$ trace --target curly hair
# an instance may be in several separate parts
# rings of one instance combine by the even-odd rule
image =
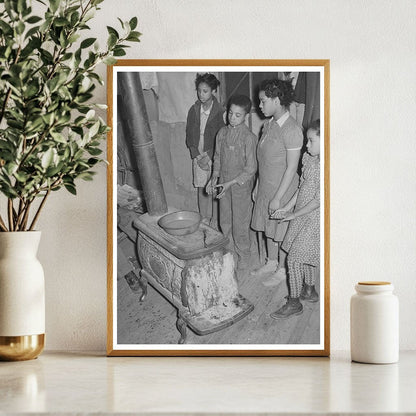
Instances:
[[[209,73],[204,73],[206,74],[197,74],[195,81],[195,86],[197,90],[200,83],[205,83],[215,92],[220,84],[220,81],[213,74]]]
[[[307,130],[310,130],[315,131],[317,136],[320,136],[320,119],[316,119],[318,120],[312,121]]]
[[[250,98],[244,95],[233,95],[229,100],[228,104],[228,108],[230,108],[233,104],[242,108],[246,113],[247,114],[249,113],[251,109],[252,103]]]
[[[266,96],[269,97],[274,98],[278,97],[281,105],[285,107],[289,107],[294,100],[294,90],[291,82],[289,79],[288,81],[276,79],[270,80],[265,80],[261,82],[259,89],[260,91],[264,91]]]

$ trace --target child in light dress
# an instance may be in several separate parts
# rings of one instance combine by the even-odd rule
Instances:
[[[266,239],[267,257],[265,263],[250,273],[256,277],[272,275],[270,281],[262,283],[266,285],[286,280],[286,274],[285,264],[286,254],[280,247],[289,225],[285,222],[279,223],[270,219],[270,214],[284,206],[295,193],[299,183],[299,178],[297,171],[304,138],[301,128],[294,118],[290,116],[289,107],[293,101],[294,95],[293,87],[291,82],[278,79],[263,80],[259,87],[259,107],[264,115],[269,118],[263,125],[262,134],[257,147],[258,173],[258,180],[253,196],[255,200],[251,226],[258,234],[260,245],[263,235]]]
[[[287,258],[289,281],[289,295],[285,304],[270,315],[274,319],[282,319],[301,314],[303,310],[301,299],[308,302],[317,302],[320,298],[315,288],[316,274],[320,264],[320,120],[313,122],[307,131],[307,151],[302,158],[302,173],[300,185],[297,191],[290,201],[283,207],[274,212],[270,217],[282,221],[290,221],[288,230],[281,248],[288,253]],[[290,212],[294,206],[294,211]]]

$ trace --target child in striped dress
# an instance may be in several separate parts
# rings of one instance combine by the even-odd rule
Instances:
[[[320,263],[320,121],[318,120],[311,124],[307,132],[307,150],[302,159],[303,164],[301,181],[298,190],[290,201],[281,209],[274,212],[271,217],[280,221],[290,221],[289,227],[281,248],[288,253],[287,260],[289,279],[289,296],[285,305],[270,315],[274,319],[288,318],[293,315],[300,315],[303,311],[303,306],[300,300],[315,302],[319,301],[319,296],[315,289],[316,274]],[[294,212],[289,211],[295,206]]]

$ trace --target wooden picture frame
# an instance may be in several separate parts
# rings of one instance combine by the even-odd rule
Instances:
[[[107,122],[111,129],[108,135],[108,203],[107,356],[330,356],[329,238],[329,199],[330,129],[329,114],[330,60],[120,60],[116,65],[108,67],[107,78],[108,107]],[[285,303],[285,295],[289,295],[288,282],[273,283],[273,274],[269,280],[251,276],[248,269],[242,269],[242,274],[250,276],[242,279],[234,266],[224,279],[226,262],[235,260],[220,232],[208,241],[212,227],[204,221],[200,224],[197,233],[203,232],[203,244],[200,249],[197,234],[180,237],[168,235],[157,223],[164,214],[180,210],[195,211],[196,190],[192,193],[192,160],[185,143],[187,112],[196,100],[195,76],[204,73],[214,74],[222,83],[214,94],[223,106],[231,95],[242,94],[250,97],[254,105],[246,118],[246,126],[257,134],[266,120],[262,119],[259,110],[258,86],[263,79],[277,78],[292,83],[298,101],[289,110],[298,123],[308,127],[313,118],[320,117],[320,224],[319,251],[320,267],[316,282],[319,299],[316,303],[301,301],[303,312],[285,319],[271,319],[270,314]],[[258,253],[250,233],[251,249],[250,266],[264,259],[264,242],[260,239]],[[221,278],[203,268],[215,257],[219,253]],[[161,175],[152,182],[157,164]],[[215,287],[210,289],[201,288],[201,284]],[[223,287],[229,277],[233,282]],[[234,298],[229,304],[226,295]],[[306,128],[302,131],[306,142]],[[150,214],[145,214],[144,203]],[[164,198],[168,211],[163,208]]]

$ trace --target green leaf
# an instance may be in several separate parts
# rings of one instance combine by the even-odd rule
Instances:
[[[38,131],[42,128],[44,123],[42,118],[40,117],[36,117],[33,121],[29,121],[26,125],[26,127],[25,132],[28,134]]]
[[[93,44],[97,39],[95,38],[88,38],[84,40],[83,40],[80,45],[81,49],[83,49],[87,48]]]
[[[17,0],[17,9],[18,13],[22,13],[26,8],[27,10],[27,5],[25,0]]]
[[[4,168],[7,173],[9,176],[13,175],[16,171],[18,167],[18,165],[16,163],[12,162],[8,163],[7,163]]]
[[[13,30],[11,26],[7,24],[4,20],[0,19],[0,26],[1,32],[2,30],[5,35],[8,35],[12,34]]]
[[[60,0],[50,0],[49,2],[50,6],[50,11],[51,9],[52,13],[55,13],[56,12],[59,6]]]
[[[24,92],[25,99],[26,98],[30,98],[36,95],[37,95],[38,90],[38,86],[35,84],[28,84]]]
[[[113,55],[116,56],[125,56],[126,54],[126,53],[122,48],[116,47],[113,52]]]
[[[39,31],[39,26],[35,26],[33,27],[26,32],[25,37],[26,39],[32,36]]]
[[[123,29],[125,29],[125,24],[118,16],[117,20],[118,19]],[[127,25],[127,22],[126,23]]]
[[[88,120],[89,120],[93,118],[94,118],[95,114],[95,110],[91,109],[92,110],[89,110],[86,114],[85,118]]]
[[[140,42],[139,36],[140,38],[141,34],[142,33],[136,32],[131,32],[127,38],[126,39],[127,41],[134,42]]]
[[[75,195],[77,194],[75,186],[71,184],[64,184],[65,188],[72,194]]]
[[[52,112],[41,116],[46,125],[52,125],[52,124],[54,120],[55,114]]]
[[[53,148],[49,148],[43,155],[41,160],[41,164],[42,168],[46,169],[50,166],[53,161],[54,155],[54,150]]]
[[[109,65],[113,65],[117,63],[117,59],[116,59],[112,57],[108,57],[103,60],[103,62],[104,64]]]
[[[71,44],[77,41],[80,37],[80,35],[78,34],[74,34],[70,36],[68,40],[68,43]]]
[[[70,148],[68,147],[66,147],[63,155],[63,159],[68,159],[70,156]]]
[[[45,176],[50,178],[55,176],[56,175],[61,171],[62,167],[62,163],[61,162],[58,166],[54,167],[49,167],[46,171]]]
[[[65,144],[67,143],[67,139],[60,133],[55,131],[51,131],[50,133],[54,140],[59,143],[63,143]]]
[[[109,26],[107,26],[107,30],[110,36],[112,33],[116,38],[117,39],[121,38],[120,37],[117,31],[113,28]]]
[[[72,13],[70,17],[71,25],[73,28],[79,20],[80,16],[78,12],[76,11]]]
[[[32,24],[38,23],[38,22],[42,20],[42,18],[38,16],[30,16],[26,21],[27,23]]]
[[[86,181],[91,181],[93,180],[93,176],[95,173],[96,172],[91,172],[85,171],[87,172],[83,172],[78,175],[78,178],[82,179]]]
[[[26,174],[22,172],[16,172],[15,171],[14,176],[19,182],[24,183],[26,182],[29,176]]]
[[[25,26],[23,22],[21,21],[19,21],[16,26],[15,29],[16,27],[16,33],[19,35],[23,34],[24,30],[25,30]]]
[[[137,27],[138,20],[137,17],[133,17],[129,22],[130,29],[133,30]]]
[[[7,13],[10,18],[10,19],[14,20],[14,19],[16,12],[16,3],[15,1],[5,0],[4,5]]]
[[[98,132],[100,127],[100,123],[98,120],[90,129],[88,133],[89,138],[91,138],[95,136]]]
[[[108,49],[112,50],[111,49],[117,44],[118,39],[119,38],[112,33],[111,32],[109,36],[107,41]]]
[[[102,150],[98,148],[89,148],[87,149],[89,153],[93,156],[97,156],[102,153]]]
[[[66,26],[70,25],[70,23],[66,18],[62,17],[57,17],[54,21],[54,26],[59,27]]]

